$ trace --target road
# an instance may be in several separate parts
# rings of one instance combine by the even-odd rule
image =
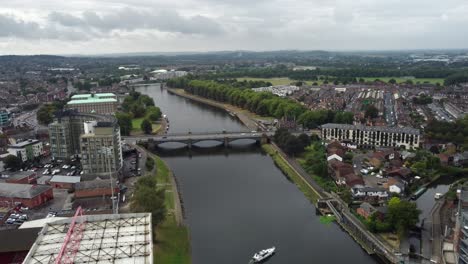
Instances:
[[[396,124],[396,119],[394,105],[394,100],[391,92],[385,92],[384,95],[384,104],[386,120],[388,126],[395,126]]]

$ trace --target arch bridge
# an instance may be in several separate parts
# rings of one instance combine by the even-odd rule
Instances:
[[[132,137],[132,136],[122,138],[129,141],[140,142],[147,142],[151,144],[156,147],[162,144],[167,143],[181,143],[186,145],[189,149],[193,147],[194,144],[205,141],[217,141],[221,143],[226,147],[229,147],[230,143],[237,140],[244,139],[249,139],[263,144],[265,143],[269,143],[270,137],[274,136],[274,132],[215,132],[213,133],[194,133],[176,134],[154,135],[148,135]]]

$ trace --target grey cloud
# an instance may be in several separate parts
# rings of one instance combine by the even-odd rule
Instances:
[[[118,12],[100,15],[95,12],[89,11],[83,12],[81,16],[75,16],[70,14],[54,12],[48,17],[50,22],[59,24],[66,27],[77,27],[86,30],[97,30],[103,32],[108,32],[114,30],[134,31],[140,29],[154,29],[164,32],[188,34],[215,35],[223,33],[224,31],[221,25],[215,21],[207,17],[199,15],[188,17],[182,17],[175,11],[169,10],[156,12],[142,11],[129,8],[118,11]]]
[[[13,17],[8,15],[4,15],[0,14],[0,37],[15,37],[25,39],[38,39],[42,38],[56,40],[85,40],[89,38],[89,35],[75,30],[62,31],[53,26],[42,26],[35,22],[27,22]]]
[[[17,36],[23,38],[33,38],[39,34],[40,34],[40,27],[37,23],[33,22],[27,22],[20,20],[18,20],[11,16],[7,15],[0,15],[0,37],[12,37]]]

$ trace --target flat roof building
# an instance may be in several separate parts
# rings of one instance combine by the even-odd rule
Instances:
[[[33,184],[37,183],[37,174],[36,172],[28,171],[19,171],[17,172],[11,172],[3,173],[2,178],[6,178],[5,182],[9,183],[28,184]]]
[[[84,128],[84,133],[80,136],[81,158],[82,167],[85,174],[96,173],[106,173],[119,171],[123,165],[123,160],[120,133],[120,129],[117,122],[90,121],[83,124]]]
[[[403,147],[406,149],[417,148],[420,144],[420,131],[417,129],[406,127],[395,127],[373,126],[339,124],[329,123],[321,126],[321,134],[323,140],[332,141],[334,140],[351,142],[361,147]]]
[[[41,141],[34,139],[30,139],[25,141],[11,145],[8,146],[7,152],[12,155],[16,156],[22,159],[23,162],[30,161],[31,161],[43,155],[43,145]]]
[[[76,109],[80,112],[84,113],[107,114],[114,114],[117,110],[118,103],[117,96],[112,93],[100,93],[96,94],[81,94],[72,96],[70,101],[67,104],[67,108],[72,109]]]
[[[55,175],[49,180],[49,184],[54,188],[63,189],[73,189],[76,183],[78,183],[81,181],[81,177],[79,176],[69,176]]]
[[[73,263],[79,263],[124,264],[128,263],[141,264],[153,264],[153,243],[152,238],[153,234],[150,213],[139,213],[137,214],[119,214],[97,215],[86,215],[77,217],[77,223],[84,226],[76,253],[74,254]],[[72,218],[55,221],[45,224],[35,242],[23,262],[25,264],[50,263],[55,263],[66,237],[69,228],[72,222]]]

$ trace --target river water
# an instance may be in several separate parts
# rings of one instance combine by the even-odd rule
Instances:
[[[186,151],[162,151],[158,152],[170,166],[178,180],[183,199],[187,223],[190,229],[193,264],[227,263],[237,264],[248,263],[255,252],[266,247],[276,246],[277,254],[266,263],[347,263],[367,264],[378,262],[363,251],[336,223],[324,224],[320,222],[314,207],[304,196],[293,183],[288,180],[274,164],[271,158],[263,153],[259,147],[250,145],[248,141],[238,141],[236,146],[228,150],[222,148],[214,149],[194,149],[190,152]],[[170,120],[170,133],[203,132],[234,131],[247,130],[242,124],[223,111],[170,94],[158,85],[138,87],[137,91],[150,95]]]

